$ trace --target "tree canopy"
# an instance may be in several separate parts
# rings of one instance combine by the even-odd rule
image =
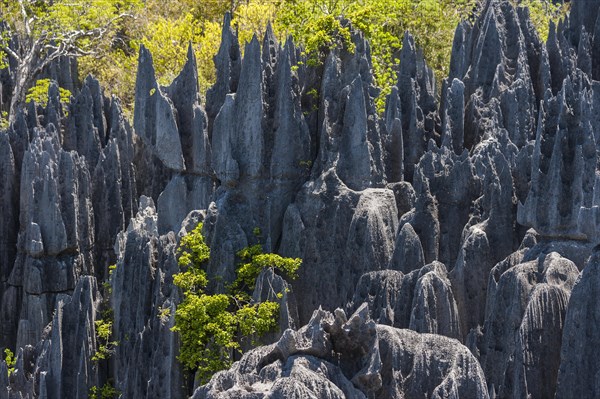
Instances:
[[[237,271],[237,277],[223,292],[209,293],[209,277],[204,268],[210,257],[210,250],[202,234],[203,223],[199,225],[181,239],[179,250],[179,265],[182,271],[174,275],[173,283],[182,290],[183,298],[175,313],[175,327],[172,329],[180,334],[181,344],[179,359],[186,368],[195,373],[201,382],[206,382],[215,372],[229,367],[236,353],[241,353],[245,346],[252,345],[254,339],[278,327],[279,304],[273,300],[255,301],[251,297],[255,282],[261,272],[265,269],[271,268],[293,279],[302,262],[300,259],[285,258],[275,254],[263,254],[261,245],[255,245],[244,249],[237,254],[242,261]],[[273,293],[280,295],[284,293]]]
[[[80,76],[95,75],[110,92],[120,97],[124,110],[132,112],[138,49],[143,45],[152,52],[159,84],[169,84],[186,61],[187,46],[191,42],[197,56],[201,96],[214,83],[216,74],[213,59],[219,48],[223,12],[232,11],[232,24],[237,30],[241,44],[250,40],[253,34],[263,35],[270,21],[277,38],[283,42],[289,35],[304,48],[309,61],[317,63],[329,47],[336,46],[339,37],[348,34],[340,19],[347,19],[370,40],[375,80],[383,92],[377,103],[382,108],[384,97],[395,82],[403,36],[407,30],[412,33],[439,80],[447,74],[454,31],[459,20],[471,18],[480,0],[216,0],[207,1],[181,0],[79,0],[1,0],[0,5],[3,24],[0,28],[0,70],[8,61],[13,65],[14,85],[10,114],[25,101],[27,90],[35,85],[41,70],[53,60],[64,55],[79,56]],[[548,20],[562,18],[568,6],[544,0],[515,0],[516,5],[529,7],[532,18],[543,39],[547,38]]]
[[[73,2],[64,0],[37,0],[33,1],[17,0],[6,0],[1,3],[3,20],[0,29],[0,51],[1,67],[12,65],[11,69],[13,84],[11,100],[8,116],[10,121],[14,120],[16,109],[24,104],[27,90],[34,86],[37,79],[46,67],[55,60],[65,56],[80,57],[84,56],[97,57],[107,57],[112,50],[120,46],[127,47],[127,43],[119,43],[120,33],[125,28],[126,20],[135,16],[143,4],[141,0],[90,0]]]

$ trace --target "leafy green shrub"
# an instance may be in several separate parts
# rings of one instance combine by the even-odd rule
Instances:
[[[120,392],[115,388],[114,388],[110,382],[106,382],[102,387],[92,386],[89,393],[89,399],[112,399],[119,396]]]
[[[113,323],[112,312],[110,317],[106,317],[95,321],[97,344],[97,349],[91,359],[92,361],[96,362],[108,359],[113,354],[115,346],[118,346],[118,341],[111,340]]]
[[[182,238],[179,249],[179,264],[183,271],[174,276],[174,284],[183,291],[183,301],[176,307],[174,331],[180,333],[181,345],[178,359],[189,371],[196,371],[201,383],[205,383],[215,372],[230,367],[235,353],[241,354],[243,343],[254,343],[251,339],[261,336],[277,327],[279,307],[278,303],[271,301],[256,303],[251,300],[251,291],[254,285],[254,281],[262,269],[269,267],[276,268],[289,275],[294,275],[301,263],[300,259],[288,259],[272,254],[263,254],[260,245],[245,248],[238,255],[247,262],[238,269],[238,277],[225,293],[210,294],[205,291],[209,282],[204,267],[210,256],[210,250],[202,234],[202,224]]]
[[[47,105],[49,97],[48,96],[48,91],[50,87],[51,83],[50,79],[40,79],[36,81],[34,86],[28,89],[26,97],[26,103],[32,101],[45,107]],[[59,87],[60,102],[64,104],[69,104],[72,93],[67,89]]]
[[[7,366],[8,370],[8,375],[10,376],[14,371],[14,370],[16,363],[16,358],[13,353],[10,349],[6,348],[4,351],[5,355],[5,362]]]
[[[97,362],[108,359],[114,352],[115,347],[119,345],[118,341],[112,340],[112,333],[114,317],[114,312],[110,304],[110,298],[112,294],[112,286],[109,280],[102,282],[103,294],[103,299],[101,305],[103,309],[101,312],[101,317],[97,320],[95,322],[97,349],[91,359],[92,361]],[[108,266],[109,279],[116,269],[116,265],[114,264]]]

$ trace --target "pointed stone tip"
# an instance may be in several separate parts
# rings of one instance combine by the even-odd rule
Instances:
[[[294,40],[292,35],[288,35],[285,42],[285,47],[290,47],[290,51],[292,49],[295,49],[295,45]]]
[[[195,56],[194,52],[193,47],[191,39],[188,43],[187,56],[188,61],[195,57]]]
[[[84,80],[84,84],[86,85],[95,84],[93,85],[98,84],[98,82],[91,72],[89,73],[88,73]]]
[[[228,12],[225,12],[223,20],[223,30],[230,27],[232,18],[230,11],[226,11]]]
[[[261,51],[260,48],[260,44],[256,34],[253,34],[251,41],[246,43],[245,48],[245,54],[244,58],[246,58],[250,59],[253,57],[257,56],[260,58]]]
[[[151,53],[149,49],[148,49],[142,44],[140,47],[138,61],[138,65],[147,64],[152,65],[153,68],[153,58]]]
[[[274,33],[271,21],[270,19],[267,24],[265,36],[272,37],[274,37]]]

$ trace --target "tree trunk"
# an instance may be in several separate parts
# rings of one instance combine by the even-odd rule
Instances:
[[[22,77],[18,72],[15,80],[11,98],[8,119],[9,123],[11,124],[15,122],[17,113],[19,109],[25,105],[26,93],[26,78]]]
[[[27,56],[22,59],[18,66],[14,76],[14,84],[11,99],[8,118],[9,123],[11,124],[15,122],[17,113],[19,109],[25,106],[26,94],[27,90],[32,84],[34,80],[41,70],[41,66],[39,65],[39,58],[38,54],[39,50],[39,44],[36,41],[28,53]]]

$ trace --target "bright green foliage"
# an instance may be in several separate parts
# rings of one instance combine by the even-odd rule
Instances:
[[[541,38],[544,42],[547,40],[549,32],[549,22],[554,20],[555,24],[562,18],[566,17],[570,8],[570,1],[562,4],[555,4],[550,0],[520,0],[515,5],[519,7],[528,7],[533,25],[535,26]]]
[[[296,42],[303,45],[310,65],[315,65],[323,61],[325,55],[332,49],[336,47],[346,47],[352,52],[354,51],[348,27],[343,27],[338,17],[342,15],[352,2],[348,1],[341,2],[333,1],[307,0],[309,1],[291,1],[283,7],[277,15],[276,26],[281,31],[292,36]]]
[[[27,91],[26,99],[26,103],[33,101],[45,107],[48,102],[48,91],[51,84],[50,79],[41,79],[36,81],[35,85]],[[64,104],[70,104],[71,95],[72,93],[67,89],[59,87],[60,102]]]
[[[59,40],[78,30],[94,32],[107,26],[107,32],[101,36],[92,34],[79,37],[77,43],[81,50],[94,52],[79,59],[81,76],[93,73],[111,93],[120,97],[123,108],[128,114],[132,111],[138,51],[142,44],[152,51],[158,82],[164,85],[170,83],[186,61],[187,46],[191,42],[197,58],[199,85],[201,96],[215,82],[216,75],[213,59],[219,48],[223,13],[233,8],[232,26],[237,30],[241,46],[255,34],[262,37],[270,20],[280,42],[291,34],[296,43],[304,46],[309,65],[318,65],[333,47],[343,47],[352,52],[353,48],[349,29],[339,18],[345,18],[362,31],[369,40],[376,86],[382,89],[376,103],[379,110],[383,110],[385,97],[395,83],[404,32],[410,31],[421,48],[428,63],[434,70],[439,84],[448,72],[452,41],[456,25],[462,19],[471,19],[478,0],[280,0],[276,1],[250,0],[244,2],[224,0],[201,2],[190,0],[88,0],[73,2],[66,0],[24,2],[28,14],[35,19],[34,35],[46,26]],[[556,21],[565,14],[569,4],[557,5],[545,0],[514,0],[516,5],[529,7],[532,19],[542,38],[547,39],[549,20]],[[2,2],[2,11],[14,31],[24,32],[18,1]],[[0,54],[0,62],[8,58]],[[117,18],[125,14],[133,17]],[[7,36],[0,39],[6,43]]]
[[[5,355],[5,359],[4,359],[8,369],[8,373],[9,377],[14,371],[14,368],[16,364],[16,358],[13,353],[10,349],[6,348],[4,351]]]
[[[34,85],[41,72],[54,60],[61,56],[90,57],[104,57],[115,49],[127,47],[123,39],[126,35],[128,23],[143,5],[143,0],[85,0],[72,2],[68,0],[38,1],[15,0],[0,2],[0,14],[6,27],[0,34],[0,51],[1,67],[5,66],[7,60],[11,59],[17,66],[13,71],[15,84],[12,89],[9,120],[14,120],[16,110],[24,104],[27,90]],[[9,37],[16,37],[19,48],[9,48],[8,43]]]
[[[108,359],[112,354],[116,346],[118,346],[118,341],[111,340],[112,336],[112,331],[113,323],[112,318],[106,318],[106,319],[95,320],[97,343],[98,346],[96,352],[92,357],[91,360],[96,362],[102,360]]]
[[[0,130],[3,130],[8,128],[9,127],[8,116],[8,112],[6,111],[0,111]]]
[[[245,249],[239,252],[238,256],[245,261],[238,269],[237,274],[237,279],[233,286],[242,287],[246,287],[251,290],[254,289],[255,281],[263,269],[270,268],[277,269],[285,274],[288,278],[295,279],[297,276],[297,271],[302,264],[302,260],[298,258],[286,258],[276,254],[262,254],[262,249],[260,245],[251,247],[247,250]]]
[[[199,266],[208,261],[210,254],[210,250],[202,234],[203,223],[199,223],[191,232],[183,237],[180,242],[180,254],[178,262],[180,267],[186,267],[190,265]]]
[[[276,21],[280,30],[292,34],[295,40],[304,45],[310,61],[321,60],[328,49],[342,44],[352,49],[349,44],[349,31],[341,25],[339,17],[346,18],[369,39],[375,79],[382,92],[377,101],[378,109],[383,110],[385,98],[396,81],[396,73],[399,61],[399,52],[402,46],[402,39],[405,31],[410,31],[419,45],[423,48],[425,57],[439,79],[445,76],[448,70],[453,37],[456,26],[461,19],[469,18],[475,4],[475,0],[371,0],[367,1],[335,0],[298,0],[286,2],[286,7],[281,8]]]
[[[169,319],[171,315],[171,308],[167,307],[160,307],[158,311],[158,317],[164,325]]]
[[[100,389],[97,385],[90,388],[89,399],[112,399],[118,397],[121,393],[115,388],[108,381]]]
[[[255,303],[251,301],[250,291],[255,282],[249,280],[251,274],[255,278],[264,267],[280,267],[282,271],[291,274],[295,273],[299,262],[271,254],[263,254],[260,245],[246,248],[239,253],[251,264],[256,259],[255,263],[260,269],[249,270],[242,279],[238,270],[238,280],[245,282],[232,285],[226,293],[210,294],[205,291],[209,281],[203,269],[210,256],[210,251],[202,235],[202,224],[199,224],[195,229],[181,239],[179,265],[184,270],[174,276],[174,282],[183,292],[183,301],[179,304],[175,313],[175,326],[173,330],[179,332],[181,340],[179,359],[186,368],[196,372],[201,382],[206,382],[215,372],[230,367],[234,354],[242,352],[244,344],[252,344],[254,339],[277,327],[279,307],[278,303],[270,301]]]
[[[259,0],[250,0],[239,5],[235,10],[233,14],[232,25],[238,30],[238,39],[242,45],[251,40],[255,33],[260,40],[264,36],[268,23],[277,19],[278,8],[284,5],[284,1],[279,2]]]

